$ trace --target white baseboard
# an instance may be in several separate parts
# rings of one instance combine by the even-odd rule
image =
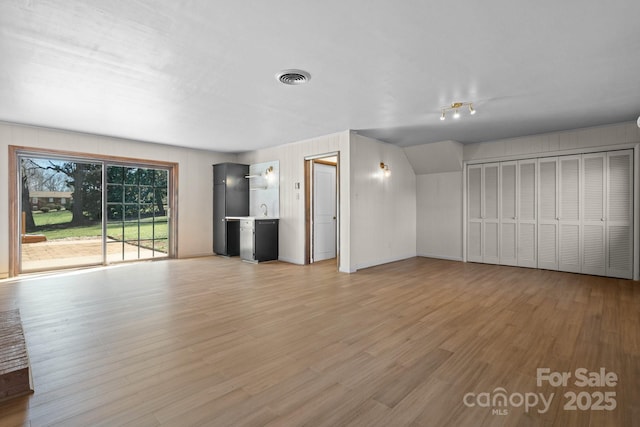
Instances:
[[[281,261],[293,264],[300,265],[304,265],[304,262],[302,262],[298,259],[291,258],[287,257],[279,256],[278,260]]]
[[[446,256],[434,254],[422,253],[420,253],[416,256],[431,258],[447,260],[456,261],[463,261],[463,257],[451,256]]]
[[[413,254],[408,254],[395,257],[387,258],[359,264],[356,264],[355,268],[352,272],[362,269],[372,267],[389,263],[403,260],[416,257],[416,253],[411,253]]]

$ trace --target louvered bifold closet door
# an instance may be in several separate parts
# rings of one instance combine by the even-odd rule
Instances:
[[[628,149],[623,151],[607,153],[608,176],[607,183],[606,230],[607,253],[606,258],[606,274],[609,276],[630,279],[632,278],[633,228],[633,196],[632,192],[633,166],[633,151]]]
[[[605,227],[606,153],[583,154],[582,162],[582,273],[600,275],[606,275],[605,238]]]
[[[500,264],[507,265],[517,265],[518,258],[517,243],[517,213],[517,161],[500,163],[500,244]]]
[[[581,272],[580,216],[580,166],[581,156],[567,156],[559,157],[559,209],[559,270],[570,272]]]
[[[473,262],[483,262],[482,251],[482,195],[482,165],[469,165],[467,171],[467,189],[468,193],[467,204],[467,260]]]
[[[482,242],[483,262],[488,263],[495,264],[499,263],[499,163],[483,164],[483,196],[482,200],[483,210],[483,225]]]
[[[516,215],[517,223],[517,266],[537,268],[537,261],[536,234],[537,230],[536,199],[536,169],[537,159],[518,161],[517,211]]]
[[[538,162],[538,203],[537,207],[538,215],[538,268],[554,270],[558,270],[558,158],[541,158]]]

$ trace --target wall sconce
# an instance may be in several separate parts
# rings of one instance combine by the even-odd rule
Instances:
[[[273,166],[269,166],[265,171],[264,174],[267,181],[270,182],[274,180],[275,179],[274,168]]]
[[[389,165],[384,163],[385,162],[380,162],[380,164],[379,165],[383,172],[384,176],[390,176],[390,172]]]
[[[245,175],[245,178],[249,179],[256,178],[265,178],[269,181],[272,177],[274,172],[274,166],[270,166],[263,171],[265,172],[261,172],[259,175],[253,174],[255,175]]]
[[[473,102],[454,102],[449,106],[445,106],[441,107],[441,113],[440,120],[443,121],[446,119],[446,111],[453,111],[453,118],[456,119],[460,118],[460,108],[468,107],[470,115],[475,115],[476,111],[473,106]]]

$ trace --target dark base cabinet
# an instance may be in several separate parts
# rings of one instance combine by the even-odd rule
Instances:
[[[213,166],[214,183],[213,202],[213,251],[217,254],[227,256],[237,256],[240,252],[239,242],[240,236],[240,229],[238,221],[226,221],[225,216],[249,216],[249,183],[246,177],[249,172],[249,165],[230,163],[222,163]]]
[[[240,253],[240,246],[239,242],[240,238],[240,229],[238,221],[226,221],[226,253],[222,253],[222,255],[229,256],[238,256]]]
[[[257,262],[270,261],[278,259],[278,219],[259,219],[247,218],[239,220],[240,226],[240,256],[244,261]]]
[[[255,261],[269,261],[278,259],[278,219],[269,219],[263,220],[255,219],[255,244]]]

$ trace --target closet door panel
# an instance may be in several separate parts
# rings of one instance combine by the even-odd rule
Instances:
[[[606,153],[583,154],[582,162],[582,271],[587,274],[605,275],[606,260],[605,237],[605,187]]]
[[[554,270],[558,270],[558,228],[556,224],[539,224],[538,241],[538,264],[539,268],[549,269]]]
[[[574,272],[580,272],[581,268],[580,251],[580,229],[579,225],[565,224],[559,224],[560,249],[559,256],[559,268],[561,271]]]
[[[482,262],[482,242],[481,238],[482,230],[482,226],[481,222],[469,222],[468,227],[467,255],[468,261],[473,262]]]
[[[499,260],[499,251],[498,228],[498,222],[486,222],[484,225],[484,236],[483,243],[484,241],[483,256],[483,262],[493,264],[497,264]]]
[[[538,219],[538,267],[546,269],[558,270],[558,162],[558,158],[541,158],[538,162],[538,201],[537,205]]]
[[[605,259],[606,261],[605,244],[604,227],[596,225],[583,225],[582,232],[583,251],[582,272],[586,274],[601,275],[605,275]]]
[[[500,228],[500,264],[505,265],[517,265],[517,259],[518,255],[517,248],[517,237],[516,224],[512,222],[513,223],[501,223]]]
[[[504,162],[500,164],[500,201],[499,205],[500,213],[500,264],[509,265],[517,265],[518,258],[517,227],[517,162]]]
[[[559,158],[559,263],[558,267],[560,271],[577,272],[581,272],[580,207],[580,170],[581,156],[565,156]]]
[[[536,160],[518,161],[518,177],[517,206],[517,265],[525,267],[537,267],[536,229],[537,225],[536,204]]]
[[[608,228],[608,243],[607,276],[631,279],[632,265],[632,230],[630,226],[609,225]]]
[[[499,263],[499,164],[494,163],[483,165],[483,196],[482,200],[483,208],[483,233],[482,237],[483,245],[483,262],[495,264]]]
[[[607,276],[631,279],[633,268],[633,185],[633,150],[626,150],[607,153],[607,170],[608,168],[606,214],[607,219],[606,230],[606,244],[607,248],[606,271]]]
[[[470,165],[467,170],[467,189],[468,193],[467,202],[467,260],[473,262],[483,262],[482,251],[482,165]]]

